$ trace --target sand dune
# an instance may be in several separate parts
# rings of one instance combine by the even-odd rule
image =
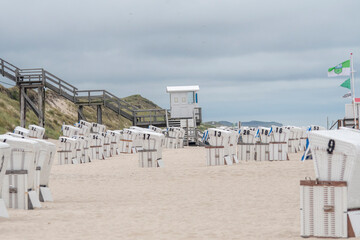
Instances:
[[[181,149],[163,149],[164,169],[139,169],[137,155],[123,155],[82,165],[54,165],[50,184],[55,201],[51,203],[43,203],[43,208],[35,210],[9,210],[10,219],[0,219],[0,239],[7,239],[300,239],[299,180],[307,176],[314,177],[313,161],[299,162],[300,154],[290,154],[290,161],[280,162],[250,162],[229,166],[205,167],[205,149],[196,147]]]

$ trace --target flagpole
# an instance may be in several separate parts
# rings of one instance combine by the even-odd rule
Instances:
[[[351,87],[352,95],[351,93],[353,100],[353,106],[354,122],[355,128],[359,128],[356,126],[358,125],[356,121],[357,117],[356,113],[355,98],[355,92],[354,77],[353,60],[353,55],[354,54],[350,53],[350,59],[351,75]]]

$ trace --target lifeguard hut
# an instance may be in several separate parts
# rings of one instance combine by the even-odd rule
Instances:
[[[360,98],[354,98],[352,103],[345,104],[345,117],[342,119],[340,119],[331,126],[330,129],[333,129],[337,124],[337,128],[344,127],[354,128],[359,129],[359,125],[360,107]],[[355,116],[354,114],[355,111]]]
[[[201,109],[198,104],[198,92],[200,89],[198,85],[193,86],[169,86],[165,89],[170,95],[170,118],[167,125],[173,127],[180,127],[186,129],[185,141],[188,143],[186,144],[197,141],[197,132],[196,128],[201,122]]]

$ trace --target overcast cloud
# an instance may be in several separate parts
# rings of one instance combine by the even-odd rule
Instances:
[[[167,0],[85,1],[16,1],[1,0],[0,57],[22,68],[42,67],[81,89],[106,89],[120,97],[139,93],[165,108],[169,108],[169,97],[165,90],[167,85],[200,85],[199,98],[205,121],[212,120],[246,121],[251,120],[277,121],[285,124],[300,125],[317,124],[326,125],[326,117],[332,120],[344,117],[344,103],[351,101],[341,98],[348,90],[338,87],[346,78],[327,78],[327,69],[349,58],[350,51],[355,55],[355,69],[360,69],[360,1],[320,1],[270,1],[208,0],[174,1]],[[359,90],[360,84],[355,84]]]

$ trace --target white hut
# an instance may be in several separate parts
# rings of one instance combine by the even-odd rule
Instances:
[[[168,86],[166,91],[171,94],[170,95],[170,102],[171,118],[180,118],[178,119],[187,118],[193,118],[195,112],[194,112],[196,107],[198,107],[198,96],[199,86],[197,85],[195,86]]]
[[[196,129],[198,124],[201,122],[201,109],[198,105],[199,97],[198,98],[199,85],[193,86],[169,86],[165,89],[170,95],[170,118],[167,125],[169,127],[180,127],[185,129],[186,134],[186,145],[190,142],[196,143],[198,138]]]

